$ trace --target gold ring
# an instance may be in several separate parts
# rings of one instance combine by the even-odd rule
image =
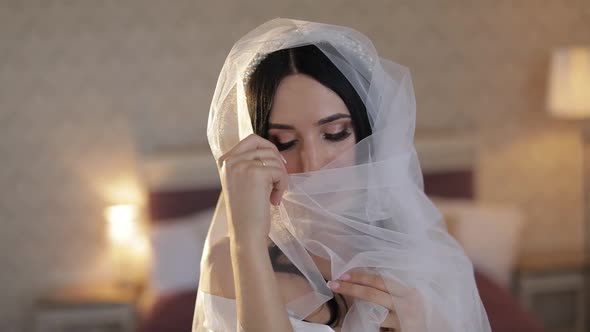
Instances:
[[[260,162],[264,168],[266,165],[264,161],[258,158],[254,158],[259,161],[260,161]]]

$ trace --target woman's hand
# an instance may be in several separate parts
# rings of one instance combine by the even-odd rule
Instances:
[[[236,241],[266,241],[270,227],[270,204],[279,205],[284,192],[287,188],[287,173],[285,165],[285,161],[274,144],[259,136],[252,134],[241,141],[228,152],[219,158],[218,163],[226,204],[230,234]]]
[[[335,292],[346,296],[363,300],[383,306],[390,311],[381,326],[390,330],[397,331],[402,331],[400,320],[396,311],[396,307],[403,311],[405,315],[404,320],[404,326],[412,331],[425,331],[425,319],[423,302],[419,292],[415,289],[407,287],[395,280],[388,279],[387,284],[381,276],[374,274],[359,272],[350,272],[342,275],[338,280],[328,282],[328,286]]]
[[[218,160],[227,216],[230,241],[230,251],[237,309],[237,318],[244,331],[293,331],[287,311],[283,305],[279,289],[269,256],[267,243],[270,226],[270,204],[278,205],[287,186],[287,174],[284,161],[274,144],[256,135],[251,135],[241,141]]]

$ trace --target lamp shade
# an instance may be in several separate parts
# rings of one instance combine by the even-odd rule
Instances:
[[[561,48],[554,50],[551,61],[549,80],[549,87],[547,105],[550,113],[558,117],[577,119],[582,118],[590,117],[590,47],[574,47],[572,48]]]

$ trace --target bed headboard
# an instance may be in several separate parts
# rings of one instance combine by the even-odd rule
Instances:
[[[452,198],[474,199],[473,174],[474,173],[472,169],[465,169],[463,170],[434,172],[430,173],[424,173],[424,191],[429,196]]]
[[[214,206],[220,193],[220,187],[216,164],[209,150],[205,148],[177,148],[143,157],[141,168],[148,190],[148,211],[153,222],[163,222],[196,213]],[[474,195],[474,167],[476,152],[475,139],[470,136],[439,136],[416,138],[416,146],[424,175],[425,191],[428,195],[440,197],[473,199]]]
[[[477,139],[471,135],[432,135],[424,137],[420,137],[416,139],[416,149],[419,156],[424,178],[425,191],[427,195],[439,197],[473,199],[475,194],[474,185],[474,178],[477,148]]]
[[[141,167],[142,177],[146,184],[147,189],[148,205],[147,209],[151,222],[155,224],[171,222],[209,209],[215,206],[221,190],[216,165],[213,157],[208,149],[178,148],[171,151],[162,151],[142,158]]]

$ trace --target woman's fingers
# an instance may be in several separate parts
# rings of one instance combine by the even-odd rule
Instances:
[[[273,143],[259,136],[252,134],[241,141],[228,152],[218,159],[218,166],[225,172],[234,173],[228,169],[235,169],[239,168],[245,171],[251,168],[254,176],[261,176],[267,179],[267,183],[272,186],[270,188],[270,202],[274,205],[279,205],[283,195],[288,186],[287,170],[285,166],[286,162],[284,158]]]
[[[260,149],[252,150],[244,152],[233,157],[232,160],[244,160],[242,159],[251,160],[273,160],[273,164],[282,169],[286,170],[286,166],[282,156],[276,149],[262,148]]]
[[[288,179],[287,174],[281,162],[274,158],[270,158],[242,159],[238,161],[228,161],[230,167],[235,168],[241,168],[245,170],[241,174],[248,177],[259,178],[261,183],[265,183],[269,185],[270,197],[271,204],[275,205],[279,205],[283,195],[288,186]]]
[[[395,278],[384,278],[376,274],[354,271],[350,271],[340,276],[336,282],[331,281],[329,284],[330,288],[335,292],[350,296],[381,305],[389,309],[390,313],[382,324],[382,327],[390,327],[399,329],[401,325],[397,312],[393,306],[394,299],[398,307],[403,309],[406,319],[407,326],[419,326],[424,323],[425,309],[421,294],[417,289],[406,286]],[[338,287],[333,287],[335,282]]]
[[[380,275],[375,274],[371,274],[359,272],[350,272],[342,275],[339,279],[345,281],[352,283],[368,286],[379,289],[384,292],[388,292],[383,279]]]
[[[275,151],[279,155],[279,159],[283,159],[279,152],[277,148],[274,144],[267,140],[255,134],[251,134],[237,144],[229,151],[223,155],[218,159],[218,166],[221,167],[226,160],[231,156],[239,155],[240,154],[251,150],[264,149],[270,149]]]
[[[261,164],[263,169],[262,171],[269,170],[269,174],[273,183],[273,187],[270,196],[271,203],[278,206],[282,199],[283,194],[287,190],[288,186],[288,181],[287,174],[284,168],[284,164],[281,162],[277,162],[276,159],[261,159],[259,160],[254,160],[254,162],[258,162]],[[262,162],[266,163],[263,166],[262,163]]]
[[[392,297],[389,293],[372,287],[339,280],[337,281],[331,281],[327,284],[333,291],[343,295],[349,296],[380,305],[392,311],[395,310]]]
[[[392,296],[388,293],[372,287],[338,280],[339,281],[329,281],[328,286],[335,292],[347,296],[348,296],[363,300],[380,305],[388,309],[390,311],[381,325],[383,327],[398,329],[400,328],[400,321],[394,306]]]
[[[335,292],[377,304],[389,309],[389,313],[383,322],[382,327],[392,328],[396,330],[401,328],[401,324],[393,303],[393,297],[399,298],[402,302],[406,300],[402,299],[410,293],[410,289],[395,279],[388,278],[384,279],[381,275],[362,272],[351,271],[340,276],[339,280],[329,282],[329,287]]]
[[[402,297],[407,294],[408,288],[396,280],[389,278],[386,280],[381,276],[377,274],[373,274],[362,272],[357,272],[351,271],[342,275],[339,279],[345,281],[362,285],[373,287],[397,297]]]
[[[270,149],[261,149],[244,153],[239,157],[252,161],[255,166],[262,166],[261,172],[270,171],[271,180],[273,186],[270,195],[271,204],[275,205],[279,205],[282,199],[283,194],[288,188],[288,181],[287,172],[285,164],[281,158],[276,158],[278,153]],[[277,174],[276,170],[280,170]]]

